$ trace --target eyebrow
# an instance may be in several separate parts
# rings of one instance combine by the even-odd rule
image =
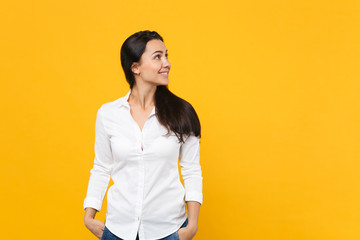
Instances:
[[[163,53],[164,52],[160,50],[156,50],[158,51],[155,51],[152,55],[159,52],[159,53]],[[167,49],[166,52],[168,51]]]

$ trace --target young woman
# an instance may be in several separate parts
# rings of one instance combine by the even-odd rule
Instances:
[[[127,38],[121,48],[121,63],[130,89],[126,95],[114,101],[105,103],[98,109],[95,127],[95,157],[83,206],[85,210],[84,224],[98,239],[153,240],[159,239],[166,240],[191,240],[197,232],[199,211],[203,200],[202,189],[202,175],[199,152],[200,148],[200,120],[191,104],[173,94],[168,88],[170,64],[166,47],[162,38],[156,31],[140,31]],[[103,200],[111,177],[115,183],[109,189],[107,196],[107,208],[105,224],[95,218],[96,213],[101,209]],[[178,167],[178,159],[184,183],[184,187],[181,183]]]

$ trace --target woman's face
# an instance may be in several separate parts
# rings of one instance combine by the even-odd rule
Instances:
[[[171,65],[167,57],[168,56],[166,46],[162,41],[157,39],[152,40],[148,41],[144,52],[138,64],[137,63],[133,69],[135,74],[136,82],[140,79],[145,82],[148,82],[157,85],[167,85],[169,81],[168,76]]]

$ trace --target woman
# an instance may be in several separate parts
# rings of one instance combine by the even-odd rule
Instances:
[[[167,58],[168,54],[162,37],[156,31],[140,31],[127,38],[121,48],[121,63],[130,89],[126,95],[114,101],[103,104],[97,111],[95,130],[95,157],[84,204],[85,213],[84,222],[87,228],[97,237],[103,240],[112,239],[138,240],[172,239],[191,240],[197,232],[199,211],[202,203],[202,173],[199,160],[200,128],[200,123],[197,115],[191,104],[170,92],[167,87],[169,80],[168,76],[171,65]],[[95,215],[100,209],[111,177],[115,183],[109,189],[107,196],[107,208],[105,224],[95,219]],[[181,183],[178,167],[178,159],[184,183],[184,187]],[[186,213],[185,202],[188,212]]]

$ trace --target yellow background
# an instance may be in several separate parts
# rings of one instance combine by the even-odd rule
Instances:
[[[156,30],[164,37],[172,66],[169,89],[192,104],[200,117],[202,128],[201,153],[204,201],[200,211],[199,230],[194,239],[201,240],[217,239],[276,240],[360,239],[360,97],[360,1],[283,1],[279,0],[259,1],[189,1],[66,1],[5,1],[0,9],[1,33],[0,43],[1,111],[1,215],[0,222],[2,239],[97,239],[84,227],[82,209],[94,156],[94,131],[96,111],[102,104],[124,96],[129,89],[120,65],[120,46],[127,37],[139,30]],[[106,200],[103,209],[95,218],[105,220]]]

